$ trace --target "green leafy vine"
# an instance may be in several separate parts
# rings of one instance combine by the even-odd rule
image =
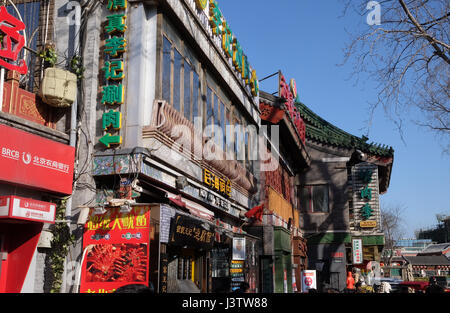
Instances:
[[[39,52],[39,57],[44,60],[44,67],[54,67],[57,61],[57,53],[55,48],[53,44],[46,44],[44,48]]]
[[[76,74],[76,75],[78,79],[82,79],[85,69],[82,65],[82,59],[80,55],[74,55],[70,61],[70,69],[72,73]]]
[[[64,222],[67,197],[66,199],[60,200],[56,209],[56,222],[51,228],[53,235],[53,239],[51,243],[52,247],[48,255],[50,263],[52,279],[50,293],[59,293],[62,285],[62,279],[64,271],[64,262],[70,247],[75,241],[75,236],[71,232],[69,227],[66,222]]]

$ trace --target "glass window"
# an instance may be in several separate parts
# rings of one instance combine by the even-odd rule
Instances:
[[[193,72],[193,94],[192,98],[193,106],[193,120],[195,117],[199,117],[202,115],[199,96],[200,84],[199,78],[198,74],[194,71]]]
[[[43,33],[43,25],[39,26],[42,1],[12,1],[20,14],[20,17],[23,21],[26,27],[24,31],[28,40],[27,46],[35,51],[38,50],[43,43],[42,39],[38,40],[40,36],[34,34]],[[35,88],[39,88],[40,82],[40,76],[35,71],[36,63],[37,65],[40,61],[39,57],[35,54],[27,52],[27,57],[26,61],[29,71],[29,78],[24,82],[26,86],[23,87],[30,92],[35,92]],[[17,18],[20,18],[15,9],[12,5],[7,4],[6,6],[7,12]],[[19,60],[24,58],[25,49],[21,49],[19,56]],[[17,3],[22,2],[24,3]]]
[[[300,201],[301,203],[301,208],[306,212],[310,212],[312,211],[311,196],[311,186],[306,186],[301,189]]]
[[[225,119],[225,105],[221,100],[220,105],[220,123],[222,134],[222,139],[221,146],[224,151],[226,150],[226,131],[225,124],[226,126]]]
[[[214,118],[214,134],[215,142],[219,147],[223,147],[221,145],[221,140],[220,135],[218,132],[217,126],[221,125],[220,124],[219,117],[219,100],[217,95],[215,93],[214,96],[214,108],[213,112]]]
[[[235,150],[236,158],[242,165],[244,161],[244,158],[242,148],[242,132],[241,125],[240,121],[236,119],[235,122],[234,132],[235,138]]]
[[[233,139],[234,137],[232,132],[233,130],[231,126],[232,126],[231,119],[231,113],[229,109],[227,108],[225,108],[226,114],[226,129],[228,125],[228,133],[226,134],[227,152],[232,153],[234,153],[234,144]]]
[[[301,200],[301,206],[303,210],[307,212],[318,213],[329,213],[329,196],[328,185],[315,185],[313,186],[306,186],[302,188],[301,197],[300,202]]]
[[[191,67],[189,63],[185,60],[184,65],[184,100],[183,105],[184,115],[188,120],[192,120],[191,117]]]
[[[313,206],[313,212],[328,212],[328,186],[326,185],[319,185],[313,187],[313,202],[312,200]]]
[[[162,69],[163,73],[162,78],[162,98],[169,103],[171,103],[170,95],[171,91],[171,57],[172,45],[170,41],[165,37],[164,36],[163,49],[163,62]]]
[[[213,123],[213,118],[214,114],[213,113],[212,96],[212,92],[211,88],[208,87],[207,89],[206,102],[206,108],[207,114],[206,125],[212,125]]]
[[[173,90],[173,106],[176,110],[180,112],[181,110],[181,70],[183,57],[182,56],[178,51],[177,49],[174,49],[174,59]]]

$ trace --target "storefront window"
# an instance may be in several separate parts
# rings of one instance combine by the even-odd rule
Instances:
[[[302,210],[312,213],[329,213],[329,196],[328,185],[314,185],[312,186],[306,186],[302,188],[301,201]]]

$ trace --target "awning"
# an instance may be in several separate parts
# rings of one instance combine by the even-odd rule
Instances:
[[[169,198],[172,202],[182,207],[184,207],[189,210],[190,213],[195,216],[211,221],[214,219],[214,212],[211,211],[207,209],[201,205],[195,202],[182,197],[182,196],[171,193],[166,191]]]

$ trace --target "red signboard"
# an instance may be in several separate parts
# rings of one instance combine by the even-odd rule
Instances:
[[[14,62],[18,61],[18,57],[21,51],[25,45],[25,41],[24,36],[19,33],[25,31],[25,24],[16,18],[12,15],[8,13],[7,9],[3,5],[0,8],[0,31],[4,37],[2,38],[3,44],[3,49],[0,50],[0,67],[4,67],[9,70],[13,70],[25,75],[28,70],[27,66],[24,60],[19,60],[20,65],[16,65],[10,62]],[[8,60],[9,62],[5,61],[4,59]]]
[[[149,286],[149,273],[148,269],[149,263],[150,223],[150,206],[134,206],[129,213],[121,213],[119,208],[106,208],[106,213],[97,215],[94,209],[90,210],[89,219],[85,226],[83,238],[83,256],[80,293],[110,293],[122,286],[129,284],[141,284]]]
[[[55,219],[56,210],[56,206],[54,203],[50,203],[27,198],[23,198],[15,196],[4,196],[0,198],[0,219],[18,219],[42,222],[47,223],[54,223]]]
[[[279,95],[286,100],[286,109],[290,116],[299,134],[301,140],[304,144],[305,142],[306,126],[300,114],[295,106],[295,95],[297,92],[296,90],[292,90],[295,85],[296,89],[296,84],[289,85],[286,81],[285,77],[280,73],[279,80]]]
[[[73,174],[75,151],[74,147],[63,144],[4,125],[0,125],[0,181],[3,181],[28,186],[34,188],[68,195],[72,193]]]

